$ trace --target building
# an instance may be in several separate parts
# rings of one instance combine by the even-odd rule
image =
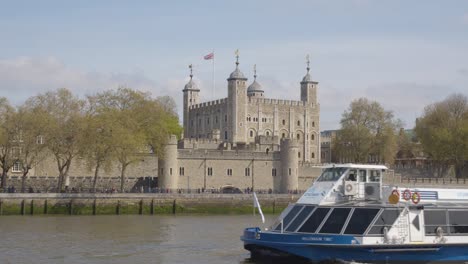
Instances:
[[[248,86],[248,80],[239,68],[239,57],[236,55],[236,67],[227,79],[228,97],[208,102],[200,102],[200,90],[194,82],[191,68],[190,79],[183,89],[183,120],[184,132],[183,139],[178,142],[175,137],[171,138],[165,149],[164,158],[159,160],[159,186],[168,189],[234,189],[260,189],[284,192],[306,189],[314,178],[320,173],[320,147],[319,120],[320,108],[317,98],[318,82],[312,80],[308,61],[306,74],[300,83],[300,100],[296,101],[269,98],[257,79],[256,69],[254,67],[254,79]]]

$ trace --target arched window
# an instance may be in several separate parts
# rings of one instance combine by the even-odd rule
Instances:
[[[300,120],[297,121],[297,126],[300,126],[301,124]]]
[[[311,136],[311,140],[315,140],[315,137],[313,133]]]
[[[268,156],[269,152],[269,148],[266,149],[266,153]]]
[[[282,132],[282,138],[285,138],[286,137],[284,132],[283,134]]]
[[[226,130],[224,134],[224,139],[227,140],[228,138],[228,133]]]
[[[298,132],[297,137],[297,139],[300,140],[300,134]]]
[[[250,131],[250,137],[253,137],[254,135],[254,133],[251,129]]]
[[[315,122],[313,120],[312,124],[312,127],[315,127]]]
[[[311,157],[313,160],[315,158],[315,154],[316,153],[312,152]]]
[[[266,136],[270,136],[270,132],[268,130],[266,133]]]
[[[285,119],[282,120],[282,125],[285,125]]]

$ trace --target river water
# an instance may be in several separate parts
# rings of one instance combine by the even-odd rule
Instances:
[[[0,216],[0,263],[16,264],[23,263],[65,263],[69,264],[80,263],[100,264],[107,263],[119,264],[160,263],[244,263],[254,263],[249,260],[249,252],[243,249],[243,245],[239,239],[244,228],[250,226],[258,226],[262,224],[259,216],[245,215],[156,215],[152,216],[128,215],[118,216]],[[267,216],[267,223],[272,220],[274,216]]]

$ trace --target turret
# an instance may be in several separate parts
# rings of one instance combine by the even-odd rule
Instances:
[[[191,135],[190,131],[194,130],[190,126],[189,122],[190,118],[189,112],[190,114],[190,107],[199,103],[199,94],[200,90],[198,88],[196,84],[193,80],[193,67],[190,63],[189,67],[190,69],[190,79],[188,83],[187,83],[182,91],[183,91],[183,122],[184,134],[184,138],[189,138]]]
[[[281,164],[282,168],[281,169],[282,175],[281,187],[280,189],[282,193],[287,193],[288,191],[297,190],[298,188],[298,151],[299,147],[297,141],[293,139],[288,139],[286,138],[281,140],[280,151]]]
[[[227,134],[227,141],[235,143],[241,143],[246,142],[246,127],[245,123],[246,119],[247,104],[247,100],[246,83],[247,79],[244,75],[239,69],[239,58],[238,51],[236,51],[236,67],[227,80],[228,82],[228,108],[227,123],[228,131],[232,131],[232,134]]]
[[[311,104],[316,105],[317,103],[317,88],[318,82],[312,80],[312,78],[310,72],[310,64],[309,57],[307,54],[307,72],[300,84],[301,84],[301,101],[304,101],[308,103],[306,104]]]
[[[257,79],[256,69],[256,65],[254,65],[254,80],[252,84],[248,86],[247,93],[248,97],[253,97],[262,98],[264,94],[264,92],[261,85],[257,82],[256,77]]]
[[[158,167],[159,171],[158,175],[158,184],[160,188],[167,189],[178,189],[178,177],[179,179],[178,170],[178,164],[177,139],[175,135],[171,135],[168,141],[165,145],[163,151],[163,155],[158,161]]]

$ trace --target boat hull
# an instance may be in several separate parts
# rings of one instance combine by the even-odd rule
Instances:
[[[418,244],[396,245],[379,245],[339,244],[354,240],[353,237],[333,236],[323,236],[286,233],[262,232],[257,228],[247,228],[241,238],[244,242],[244,248],[250,251],[253,258],[273,258],[284,259],[290,257],[313,262],[336,261],[372,263],[463,263],[468,262],[468,244]]]

